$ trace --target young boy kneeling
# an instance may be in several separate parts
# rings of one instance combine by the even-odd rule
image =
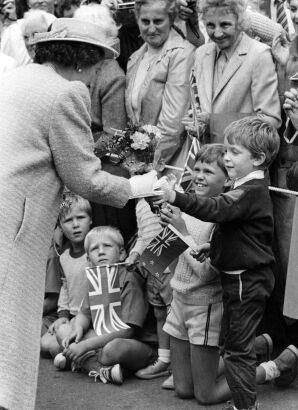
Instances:
[[[272,250],[273,230],[273,215],[267,180],[264,174],[275,157],[279,148],[279,136],[274,128],[257,117],[248,117],[233,123],[225,129],[225,166],[229,176],[235,183],[231,191],[212,198],[206,198],[193,194],[182,194],[169,189],[164,190],[163,201],[167,201],[177,206],[187,213],[205,221],[217,223],[211,239],[210,256],[212,265],[220,271],[223,290],[225,340],[224,351],[225,372],[235,405],[229,404],[225,409],[257,409],[256,398],[256,360],[254,346],[256,329],[263,315],[266,301],[273,288],[274,282],[273,270],[274,258]]]

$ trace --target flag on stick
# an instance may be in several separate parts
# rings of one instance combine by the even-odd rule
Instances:
[[[167,267],[183,252],[190,247],[185,237],[171,225],[168,225],[152,240],[145,250],[141,256],[140,260],[140,264],[159,280]]]
[[[121,320],[121,304],[119,278],[119,267],[117,263],[113,265],[107,265],[99,267],[86,268],[86,274],[88,279],[89,291],[89,303],[91,312],[93,327],[97,335],[102,335],[130,328],[129,326]]]
[[[193,68],[190,75],[190,82],[191,100],[191,104],[193,115],[193,122],[194,126],[197,136],[198,139],[199,137],[199,132],[198,117],[201,112],[200,100],[199,97],[197,84],[196,77]]]
[[[194,168],[196,156],[200,149],[200,145],[198,140],[197,139],[193,137],[192,143],[186,161],[184,168],[184,170],[181,176],[178,184],[184,191],[185,192],[189,191],[192,181],[192,172]]]

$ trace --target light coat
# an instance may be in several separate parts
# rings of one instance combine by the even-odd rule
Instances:
[[[0,79],[0,272],[0,405],[11,410],[33,410],[34,406],[38,369],[38,361],[40,345],[40,333],[47,257],[54,227],[57,219],[63,183],[71,190],[91,200],[121,207],[127,202],[130,192],[128,179],[116,177],[102,171],[100,161],[93,155],[93,141],[90,129],[90,99],[88,91],[82,82],[69,82],[57,74],[50,67],[32,64],[14,70]]]
[[[189,82],[190,72],[193,65],[195,48],[188,41],[183,39],[174,29],[171,29],[168,39],[164,44],[158,58],[150,66],[148,70],[147,75],[141,87],[138,97],[138,115],[136,116],[132,107],[131,98],[134,81],[139,65],[148,47],[146,43],[130,57],[127,69],[126,94],[126,107],[128,116],[133,123],[137,123],[137,116],[140,124],[149,124],[158,126],[162,134],[162,139],[160,149],[165,162],[168,163],[180,146],[180,137],[185,127],[181,124],[182,117],[187,113],[187,110],[190,106],[190,91]]]
[[[213,114],[222,114],[222,117],[215,115],[214,118],[227,125],[227,123],[242,117],[255,114],[271,124],[275,127],[279,127],[281,123],[280,116],[280,105],[277,84],[277,76],[270,49],[269,47],[257,41],[252,39],[243,33],[240,41],[229,61],[217,86],[213,94],[213,84],[214,70],[217,54],[217,47],[215,43],[211,42],[197,49],[195,56],[195,71],[198,87],[198,93],[202,112]]]

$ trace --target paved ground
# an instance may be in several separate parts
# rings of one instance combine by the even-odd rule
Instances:
[[[163,379],[157,379],[150,381],[143,381],[133,378],[125,380],[124,384],[120,387],[109,384],[95,383],[85,375],[68,372],[61,372],[56,370],[49,359],[41,359],[40,366],[39,379],[36,410],[77,410],[81,409],[88,410],[204,410],[220,410],[223,406],[200,406],[194,400],[188,401],[184,401],[177,398],[174,392],[165,391],[160,388],[160,384]],[[259,401],[261,404],[261,410],[298,410],[298,379],[292,386],[286,389],[279,389],[271,385],[259,386]]]

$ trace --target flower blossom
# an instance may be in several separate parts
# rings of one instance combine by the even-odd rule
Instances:
[[[137,131],[130,137],[133,142],[131,145],[131,148],[135,150],[144,150],[149,147],[151,140],[149,136],[143,133]]]

